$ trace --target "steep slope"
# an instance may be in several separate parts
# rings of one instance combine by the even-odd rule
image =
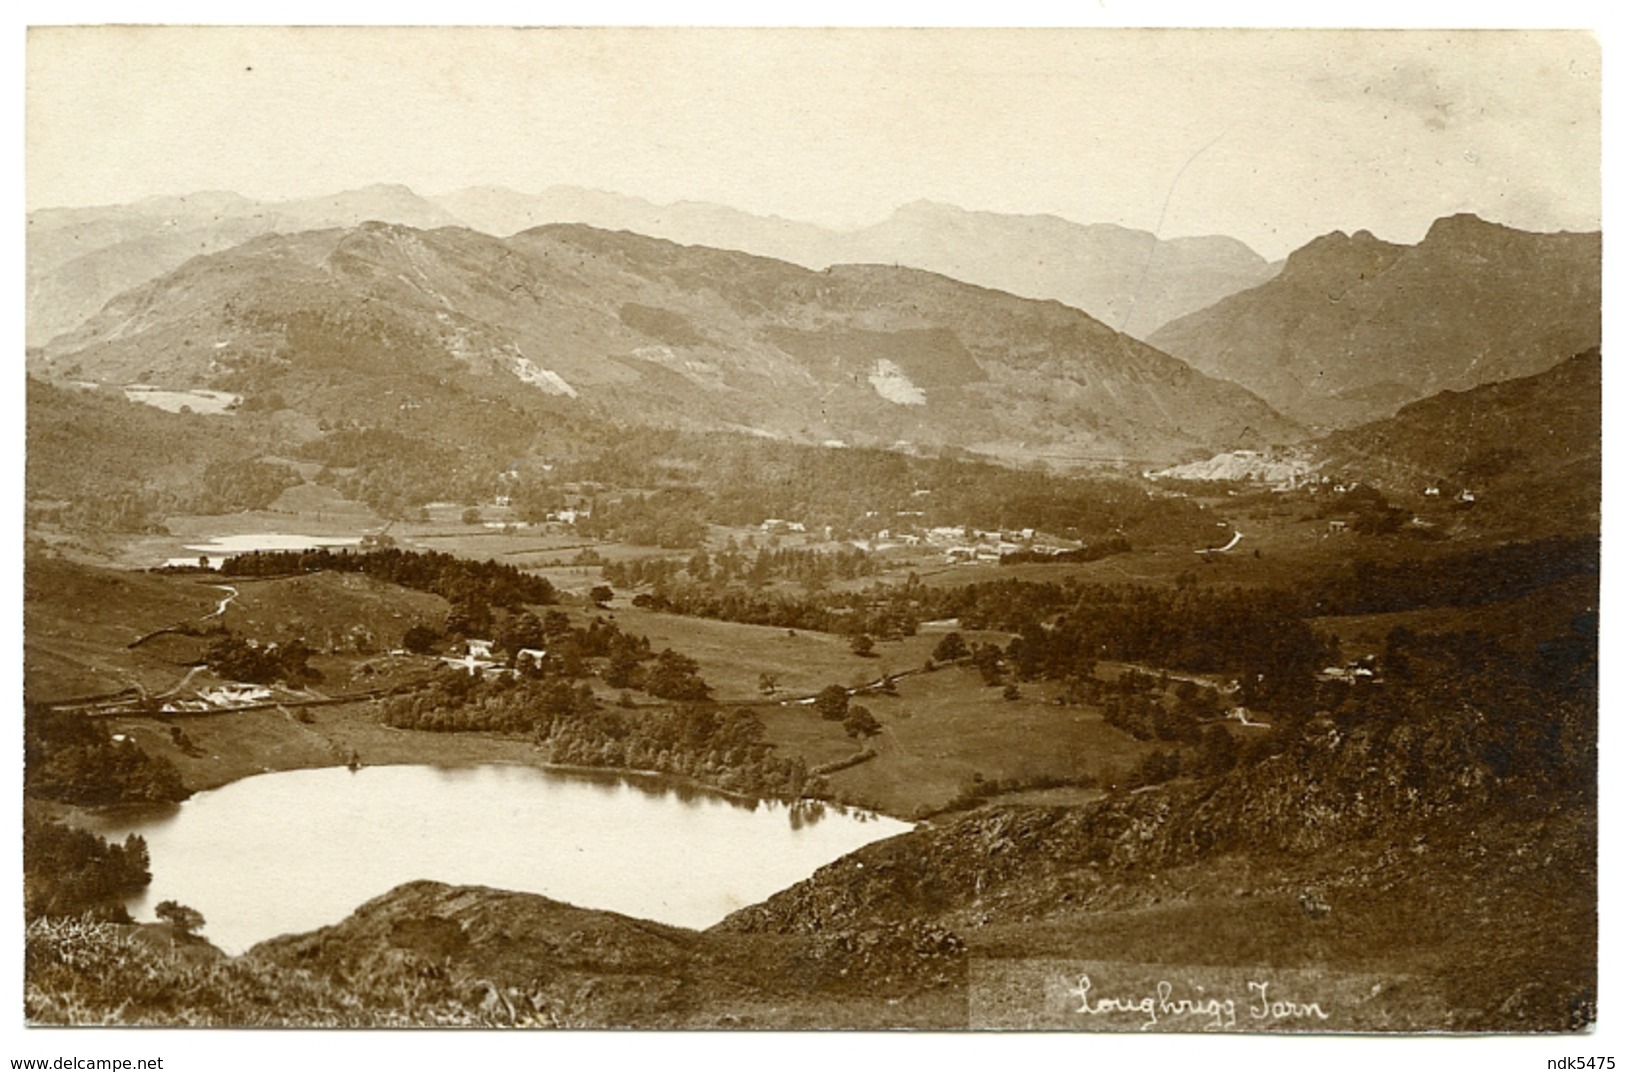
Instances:
[[[121,392],[58,387],[31,377],[26,383],[26,516],[29,523],[46,522],[77,533],[144,532],[155,529],[167,514],[200,510],[243,509],[268,503],[282,488],[286,470],[262,467],[254,459],[293,447],[306,433],[296,415],[210,415],[168,412],[126,399]]]
[[[1602,423],[1601,354],[1595,348],[1536,375],[1480,386],[1464,392],[1447,391],[1404,407],[1392,418],[1331,434],[1313,447],[1323,470],[1348,475],[1381,486],[1418,494],[1433,486],[1446,499],[1466,489],[1475,495],[1475,518],[1488,513],[1528,531],[1597,531],[1600,524]]]
[[[624,421],[705,430],[728,428],[805,441],[966,448],[1011,458],[1159,460],[1219,447],[1288,441],[1297,430],[1241,388],[1215,381],[1065,305],[1021,299],[912,269],[852,265],[816,272],[764,258],[567,225],[538,228],[504,240],[454,227],[429,232],[371,222],[356,228],[259,238],[225,253],[194,259],[161,279],[120,296],[78,331],[54,340],[32,367],[52,377],[220,386],[250,394],[277,392],[294,408],[329,419],[373,419],[398,410],[426,420],[447,403],[445,387],[472,383],[496,398],[541,398]]]
[[[1460,215],[1438,220],[1414,248],[1384,242],[1365,232],[1322,236],[1292,254],[1277,278],[1171,323],[1151,334],[1150,342],[1205,372],[1248,386],[1285,414],[1311,425],[1343,427],[1391,415],[1400,405],[1445,390],[1457,390],[1541,371],[1568,356],[1600,344],[1600,233],[1535,234]]]

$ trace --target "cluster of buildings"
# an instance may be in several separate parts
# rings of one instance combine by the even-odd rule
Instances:
[[[939,526],[931,528],[916,536],[913,542],[941,550],[945,562],[952,565],[972,563],[996,563],[1005,555],[1021,552],[1040,554],[1053,554],[1077,548],[1078,544],[1042,536],[1033,528],[999,531],[979,530],[968,527]]]
[[[273,695],[271,688],[258,685],[238,683],[226,683],[198,690],[196,699],[174,700],[165,702],[159,710],[166,713],[205,712],[242,707],[269,702]]]
[[[1377,670],[1377,656],[1373,654],[1353,661],[1341,666],[1327,666],[1316,677],[1322,681],[1342,681],[1350,684],[1365,683],[1375,683],[1380,681]]]
[[[519,669],[528,663],[539,665],[546,655],[545,649],[521,648],[515,654],[512,667],[508,666],[506,661],[495,654],[496,641],[471,638],[462,643],[463,651],[459,654],[450,654],[437,657],[441,663],[464,670],[472,676],[504,676],[517,674]]]

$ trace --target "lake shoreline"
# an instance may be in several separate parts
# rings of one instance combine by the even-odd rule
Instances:
[[[909,831],[908,824],[845,810],[785,802],[767,805],[678,784],[671,779],[586,769],[546,770],[510,762],[453,768],[427,764],[385,765],[353,771],[331,765],[247,778],[175,805],[112,807],[83,812],[72,825],[117,843],[136,833],[149,845],[152,882],[124,900],[136,921],[151,921],[155,906],[169,899],[196,908],[210,921],[210,942],[234,956],[270,936],[302,933],[338,922],[366,902],[406,883],[425,881],[537,894],[570,905],[699,931],[794,884],[863,845]]]
[[[638,768],[586,766],[548,761],[529,737],[472,731],[449,734],[389,727],[373,720],[356,705],[339,705],[314,712],[308,724],[274,710],[192,716],[183,724],[199,755],[189,754],[169,737],[169,722],[141,716],[115,718],[116,731],[129,735],[145,750],[173,761],[181,771],[186,788],[193,793],[217,789],[259,775],[287,771],[348,766],[354,756],[362,767],[412,765],[465,768],[487,765],[512,765],[559,773],[651,779],[745,803],[816,803],[916,825],[916,818],[820,797],[782,798],[727,789],[687,775]],[[82,809],[78,806],[42,801],[46,806],[96,814],[121,805]]]

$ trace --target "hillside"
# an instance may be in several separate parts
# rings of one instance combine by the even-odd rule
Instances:
[[[1541,371],[1600,342],[1600,233],[1527,233],[1464,214],[1437,220],[1419,245],[1405,246],[1381,241],[1365,231],[1324,235],[1291,254],[1278,277],[1159,328],[1148,341],[1206,373],[1245,385],[1289,417],[1317,427],[1346,427],[1391,415],[1403,404],[1446,390],[1459,390]]]
[[[29,214],[27,224],[27,345],[41,346],[56,335],[76,327],[116,295],[153,280],[195,256],[225,250],[262,234],[356,225],[375,218],[422,228],[457,224],[456,218],[401,186],[377,185],[324,197],[282,202],[256,202],[228,192],[206,192],[180,197],[157,197],[126,205],[38,210]]]
[[[51,378],[216,387],[278,402],[316,419],[435,428],[447,443],[523,429],[536,410],[708,431],[730,429],[807,442],[967,449],[1016,460],[1162,459],[1295,438],[1298,430],[1243,389],[1215,381],[1069,307],[1023,299],[908,268],[843,265],[820,273],[765,258],[568,225],[536,228],[504,240],[455,227],[427,231],[370,222],[359,227],[258,238],[223,253],[193,259],[162,278],[120,296],[78,330],[55,339],[30,367]]]
[[[995,806],[862,848],[786,891],[728,917],[717,932],[809,935],[829,927],[880,926],[923,917],[964,936],[973,958],[972,1025],[1111,1029],[1037,1000],[1063,964],[1084,965],[1100,979],[1173,978],[1236,985],[1226,967],[1306,990],[1330,1012],[1320,1030],[1564,1031],[1578,1029],[1594,1012],[1596,959],[1595,724],[1588,697],[1509,701],[1501,683],[1412,694],[1396,704],[1357,699],[1294,730],[1278,754],[1240,763],[1223,777],[1120,793],[1082,807]]]
[[[1376,485],[1417,495],[1432,487],[1446,500],[1466,490],[1474,495],[1474,518],[1482,525],[1486,515],[1531,534],[1548,531],[1598,531],[1600,524],[1602,418],[1601,354],[1595,349],[1566,359],[1545,372],[1459,391],[1447,391],[1403,407],[1394,417],[1329,435],[1314,447],[1323,470],[1350,475]]]
[[[844,259],[907,264],[1028,297],[1054,299],[1083,310],[1120,331],[1144,340],[1165,323],[1272,278],[1278,269],[1238,240],[1220,236],[1163,239],[1146,231],[1109,224],[1079,224],[1058,217],[971,212],[949,205],[918,201],[901,208],[880,223],[852,234],[842,252]]]
[[[252,1026],[798,1029],[839,1027],[874,1029],[964,1025],[966,963],[963,942],[937,927],[913,924],[839,931],[813,938],[700,933],[561,903],[536,895],[421,881],[407,884],[361,906],[343,922],[308,934],[273,939],[231,960],[169,947],[165,928],[40,920],[30,928],[26,1014],[32,1023],[96,1023],[235,1027]]]
[[[141,687],[157,691],[173,684],[185,671],[152,646],[129,647],[142,636],[183,623],[198,623],[218,606],[222,593],[200,581],[177,582],[132,571],[117,571],[91,567],[32,551],[25,556],[23,579],[23,690],[31,701],[51,701]]]
[[[182,483],[196,479],[209,456],[212,436],[231,437],[232,428],[222,428],[223,421],[192,414],[172,414],[125,399],[120,393],[63,388],[31,378],[27,382],[26,417],[26,487],[29,501],[88,499],[149,484]]]
[[[258,462],[273,441],[285,448],[312,434],[294,414],[224,415],[172,412],[129,400],[120,391],[81,386],[60,387],[29,376],[27,381],[25,487],[29,523],[52,522],[66,530],[87,533],[156,531],[165,516],[187,511],[220,512],[264,506],[296,478],[287,469]]]

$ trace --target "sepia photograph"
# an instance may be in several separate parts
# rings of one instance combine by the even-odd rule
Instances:
[[[1602,515],[1602,39],[1589,29],[226,26],[31,25],[25,52],[26,361],[21,391],[21,868],[14,1040],[56,1051],[131,1035],[59,1027],[1550,1036],[1552,1056],[1581,1050],[1599,1022],[1599,637]],[[154,1034],[95,1052],[151,1058]]]

